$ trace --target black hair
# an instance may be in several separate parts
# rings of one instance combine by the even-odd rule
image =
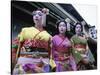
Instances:
[[[59,25],[62,21],[63,22],[66,24],[66,29],[65,36],[68,37],[69,36],[67,32],[67,22],[63,19],[61,19],[57,21],[56,24],[57,25],[56,30],[56,34],[59,34]]]
[[[58,29],[60,23],[63,22],[66,24],[66,29],[67,27],[67,23],[64,19],[60,19],[62,20],[58,20],[56,23]]]
[[[39,11],[43,12],[43,10],[42,9],[44,8],[36,8],[38,9],[33,10],[32,15],[34,15],[35,11]]]
[[[81,32],[83,32],[83,27],[81,23],[79,22],[77,22],[74,27],[74,32],[76,35],[75,29],[77,25],[80,25],[81,27]]]

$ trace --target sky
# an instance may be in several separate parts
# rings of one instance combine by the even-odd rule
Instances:
[[[81,4],[75,4],[73,5],[74,7],[83,18],[86,22],[92,26],[94,26],[94,24],[97,28],[97,6],[95,5],[91,5],[83,4],[79,5]]]

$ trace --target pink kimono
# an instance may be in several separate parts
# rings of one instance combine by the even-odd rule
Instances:
[[[52,40],[52,53],[54,60],[56,64],[56,70],[57,72],[68,71],[75,71],[76,69],[76,65],[74,59],[71,54],[71,43],[67,37],[63,37],[59,35],[55,35]]]

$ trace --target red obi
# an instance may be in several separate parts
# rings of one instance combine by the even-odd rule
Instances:
[[[63,53],[68,52],[70,51],[70,47],[57,47],[56,50],[57,51],[62,53],[63,51]]]
[[[33,47],[42,48],[46,48],[44,49],[48,50],[48,46],[49,48],[48,43],[48,42],[41,40],[25,40],[23,45],[26,46]]]
[[[75,48],[81,48],[86,49],[86,45],[78,44],[74,45]]]
[[[55,48],[58,49],[54,52],[54,56],[55,60],[57,60],[61,61],[69,59],[70,53],[70,48],[58,47],[59,48]]]

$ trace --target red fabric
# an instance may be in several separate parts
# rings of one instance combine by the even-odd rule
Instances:
[[[12,44],[14,44],[18,45],[19,43],[19,39],[18,38],[14,38],[16,39],[12,40]]]
[[[42,48],[46,48],[44,49],[48,50],[48,42],[40,40],[25,40],[24,44],[22,45],[32,47]]]
[[[76,48],[82,48],[86,49],[86,45],[78,44],[73,46]]]

